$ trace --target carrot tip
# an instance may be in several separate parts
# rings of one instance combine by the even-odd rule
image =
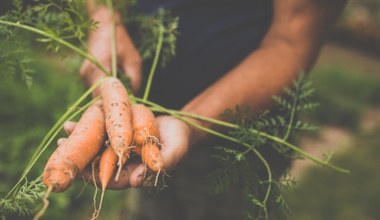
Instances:
[[[159,169],[156,175],[154,186],[157,186],[158,180],[161,170],[162,169]]]
[[[119,157],[118,161],[117,165],[118,163],[118,169],[115,177],[115,181],[117,182],[119,178],[122,168],[123,164],[122,165],[123,160],[122,162],[122,157],[121,153],[118,153],[118,159]]]

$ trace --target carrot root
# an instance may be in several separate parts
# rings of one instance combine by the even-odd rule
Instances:
[[[104,190],[107,186],[113,175],[118,161],[118,157],[115,153],[113,149],[111,147],[107,146],[105,150],[103,152],[100,158],[99,165],[99,179],[101,184],[101,188]]]
[[[34,216],[33,220],[37,220],[41,219],[41,217],[45,214],[47,209],[49,205],[49,201],[48,198],[53,189],[53,186],[49,186],[44,197],[43,198],[43,205],[42,207],[36,215]]]
[[[93,201],[94,211],[92,215],[92,220],[96,219],[99,215],[99,210],[96,205],[96,199],[98,191],[97,182],[96,184],[95,170],[95,166],[96,160],[94,160],[91,164],[92,180],[94,184],[95,188],[94,196],[93,197]]]

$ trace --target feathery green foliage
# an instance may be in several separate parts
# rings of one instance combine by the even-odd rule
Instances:
[[[300,131],[315,131],[316,127],[303,121],[298,119],[298,115],[305,111],[309,111],[318,105],[311,100],[314,91],[310,82],[306,80],[305,76],[301,74],[299,78],[293,82],[292,88],[285,88],[282,96],[274,96],[273,99],[275,105],[271,111],[264,111],[258,115],[252,116],[252,110],[248,107],[238,107],[234,110],[228,110],[224,112],[223,116],[233,123],[238,124],[237,128],[231,130],[229,134],[233,137],[249,146],[245,148],[217,147],[218,153],[212,156],[220,162],[220,168],[214,172],[208,177],[213,193],[221,193],[226,191],[230,186],[239,182],[243,184],[247,196],[246,201],[245,217],[248,219],[272,219],[272,218],[286,215],[289,211],[285,200],[282,195],[283,191],[295,187],[295,182],[286,171],[285,175],[271,167],[272,178],[270,179],[265,175],[259,175],[252,162],[255,152],[251,149],[255,149],[260,152],[265,150],[265,148],[274,148],[277,153],[286,160],[291,160],[295,158],[295,152],[284,145],[269,139],[265,136],[260,135],[260,131],[278,137],[285,141],[293,140],[296,133]],[[265,196],[261,193],[266,191],[268,192]],[[266,160],[270,161],[270,157]]]
[[[233,142],[240,147],[218,147],[220,153],[213,156],[221,163],[220,169],[209,175],[215,193],[222,193],[236,183],[243,183],[246,194],[246,208],[245,217],[250,218],[271,218],[280,214],[280,208],[286,208],[286,203],[282,196],[282,190],[293,186],[293,181],[288,178],[280,178],[282,173],[278,173],[272,168],[265,155],[260,152],[266,148],[271,147],[285,159],[294,159],[295,151],[316,162],[327,166],[329,161],[321,161],[313,158],[289,143],[292,139],[295,132],[314,130],[315,127],[298,119],[297,115],[316,106],[310,100],[313,90],[310,83],[302,76],[292,84],[292,89],[284,89],[284,95],[273,99],[276,106],[273,111],[265,111],[257,116],[251,115],[251,109],[244,107],[238,107],[234,110],[225,111],[224,116],[231,122],[222,122],[193,115],[192,117],[212,122],[231,128],[229,133],[225,134],[193,124],[184,117],[184,113],[170,110],[151,102],[147,99],[151,80],[158,62],[163,67],[175,54],[175,45],[177,37],[178,18],[173,18],[168,11],[161,9],[154,16],[134,15],[128,17],[127,24],[131,29],[135,28],[133,38],[144,60],[153,60],[143,100],[131,95],[133,99],[166,113],[217,136]],[[105,68],[83,50],[76,47],[86,48],[84,42],[87,32],[92,30],[96,26],[96,22],[87,20],[84,8],[84,2],[79,0],[62,1],[54,0],[36,0],[34,5],[24,6],[21,0],[14,0],[15,9],[0,18],[0,34],[4,34],[4,39],[11,39],[11,35],[15,36],[16,31],[21,31],[16,27],[33,32],[30,38],[46,44],[48,49],[54,52],[62,52],[63,45],[88,59],[106,73]],[[41,197],[43,188],[26,185],[21,185],[35,163],[61,129],[63,122],[81,111],[73,111],[97,85],[93,85],[91,89],[86,91],[62,116],[43,139],[17,184],[5,198],[1,200],[4,206],[22,207],[7,211],[4,216],[10,213],[22,215],[29,212],[25,205],[18,201],[24,199],[26,203]],[[264,175],[256,173],[252,168],[251,163],[252,158],[260,162],[266,172]],[[23,72],[30,73],[29,69]],[[336,168],[330,164],[330,168]],[[117,7],[125,7],[121,5]]]
[[[84,41],[88,32],[95,28],[96,23],[88,19],[85,8],[85,2],[81,0],[60,1],[58,0],[36,0],[31,4],[27,4],[20,0],[13,0],[13,9],[1,16],[0,20],[22,25],[27,25],[43,31],[50,35],[67,41],[78,47],[86,48]],[[2,70],[2,77],[6,79],[11,79],[17,77],[24,79],[28,87],[31,87],[33,79],[34,70],[30,68],[32,62],[33,52],[36,48],[35,43],[38,42],[46,45],[47,49],[56,53],[62,51],[62,45],[58,43],[49,37],[43,37],[13,26],[0,25],[0,67]]]
[[[14,197],[8,198],[0,198],[0,218],[4,219],[8,216],[16,216],[14,215],[26,216],[30,215],[34,211],[29,207],[36,206],[36,201],[41,199],[44,195],[45,186],[44,185],[41,178],[38,178],[32,181],[25,179],[25,183],[21,186],[18,192]]]
[[[151,15],[138,14],[130,16],[124,20],[131,31],[131,36],[138,47],[142,57],[145,61],[153,58],[157,50],[157,40],[159,37],[161,31],[163,31],[163,39],[161,52],[160,59],[160,65],[165,66],[175,54],[175,50],[176,42],[178,34],[177,30],[179,21],[179,17],[173,17],[169,11],[161,8],[155,14]]]

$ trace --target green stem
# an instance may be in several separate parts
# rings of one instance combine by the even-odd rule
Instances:
[[[350,171],[346,169],[341,168],[331,164],[326,161],[324,161],[315,157],[303,150],[296,146],[291,144],[285,140],[269,134],[264,132],[259,131],[255,129],[250,129],[251,132],[276,142],[284,145],[295,151],[303,156],[308,159],[318,164],[323,166],[328,167],[334,170],[345,173],[350,173]],[[155,110],[163,112],[168,113],[172,115],[175,114],[179,116],[187,116],[196,119],[212,123],[217,125],[222,126],[229,128],[238,129],[239,127],[238,125],[231,123],[202,116],[191,113],[181,111],[166,109],[163,111],[162,108],[158,108],[157,109],[155,105],[152,105],[154,110]],[[144,101],[140,99],[139,101]]]
[[[109,75],[109,72],[105,69],[103,65],[102,65],[94,58],[91,55],[80,49],[68,42],[58,37],[48,33],[42,30],[26,25],[19,23],[12,22],[6,21],[0,19],[0,24],[11,26],[23,29],[49,38],[63,45],[72,50],[83,57],[87,59],[101,70],[107,75]]]
[[[31,170],[42,154],[56,137],[60,131],[65,121],[73,119],[77,115],[96,100],[96,98],[78,110],[74,112],[74,110],[78,107],[80,103],[82,103],[87,96],[91,94],[91,92],[103,82],[104,78],[99,80],[92,86],[73,104],[69,108],[58,120],[45,136],[41,142],[32,156],[31,159],[22,174],[18,181],[15,185],[10,191],[5,198],[8,198],[9,196],[13,196],[19,187],[21,183]]]
[[[230,128],[238,128],[238,125],[228,122],[203,116],[188,112],[180,111],[169,109],[167,110],[170,112],[172,112],[182,116],[185,116],[190,117],[195,119],[204,121],[208,122],[225,127]]]
[[[265,196],[263,202],[265,204],[269,198],[269,197],[271,190],[271,184],[273,180],[272,173],[272,172],[268,163],[261,153],[255,149],[252,148],[249,144],[232,137],[216,131],[205,127],[198,124],[192,121],[187,119],[179,114],[180,112],[172,110],[169,110],[164,107],[152,102],[139,99],[141,101],[163,112],[167,113],[180,120],[196,128],[213,135],[242,145],[246,147],[252,151],[259,159],[263,164],[268,174],[268,181],[269,185]]]
[[[111,16],[112,16],[112,21],[111,46],[111,50],[112,74],[113,77],[117,77],[117,54],[116,36],[116,24],[114,14],[114,10],[112,2],[112,0],[106,0],[107,6],[109,8]]]
[[[298,96],[297,94],[293,100],[292,109],[291,108],[291,113],[289,121],[287,128],[286,133],[282,139],[285,140],[287,140],[290,134],[293,122],[294,122],[295,113],[297,106]],[[298,94],[298,90],[297,88],[297,92]]]
[[[300,154],[306,158],[316,163],[321,165],[332,169],[343,173],[350,173],[350,170],[338,167],[328,162],[315,157],[308,153],[302,150],[298,147],[280,138],[264,133],[254,130],[252,130],[253,132],[258,134],[269,139],[284,145],[291,149]]]
[[[159,25],[158,31],[159,29],[158,41],[156,47],[154,59],[149,73],[147,81],[147,85],[146,85],[143,97],[143,100],[148,100],[149,93],[151,88],[151,86],[153,79],[154,74],[156,70],[159,58],[160,55],[163,42],[164,28],[162,25]]]
[[[265,211],[266,217],[267,215],[267,211],[266,204],[269,198],[272,188],[273,177],[272,176],[272,172],[270,168],[270,166],[266,159],[262,156],[262,154],[255,149],[252,149],[253,153],[256,154],[256,155],[264,165],[268,175],[268,184],[269,184],[264,198],[262,202],[264,205],[263,207]]]

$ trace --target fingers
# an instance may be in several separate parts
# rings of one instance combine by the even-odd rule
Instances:
[[[123,25],[119,25],[116,27],[117,55],[117,59],[118,67],[122,68],[125,75],[130,78],[132,90],[136,95],[141,83],[141,73],[142,59],[137,49],[134,45],[127,31]],[[111,65],[112,59],[110,43],[111,35],[111,26],[107,25],[100,29],[89,38],[89,50],[94,58],[105,68],[111,69]],[[80,71],[80,75],[88,87],[95,83],[98,80],[106,75],[96,65],[92,64],[89,60],[85,60],[82,65]]]
[[[74,130],[77,123],[75,122],[68,121],[64,123],[63,126],[64,129],[67,134],[70,135],[73,131]],[[67,138],[59,138],[57,141],[57,146],[59,146],[63,144],[67,141]]]
[[[127,31],[124,27],[118,27],[117,30],[117,34],[119,38],[123,39],[122,43],[118,44],[118,62],[122,65],[120,65],[123,69],[126,76],[130,78],[132,90],[135,95],[138,91],[141,84],[141,77],[142,59],[138,50],[135,46],[130,37]]]
[[[59,146],[63,144],[67,141],[67,138],[59,138],[57,141],[57,146]]]
[[[175,167],[183,158],[187,154],[189,146],[189,137],[190,131],[188,125],[181,121],[170,116],[161,116],[157,118],[158,127],[160,134],[160,140],[162,145],[161,154],[164,161],[164,165],[166,169],[171,169]]]
[[[130,176],[130,183],[131,187],[132,187],[136,188],[142,185],[145,177],[146,171],[146,166],[144,164],[140,164],[140,165],[135,168],[137,169],[134,169]]]
[[[124,75],[130,79],[131,84],[131,88],[134,94],[137,94],[141,84],[142,79],[141,72],[141,61],[139,55],[135,54],[134,56],[122,57],[118,59],[125,59],[120,61],[121,63],[121,68],[123,69]],[[101,78],[107,75],[104,73],[88,60],[85,60],[80,70],[80,74],[82,79],[85,83],[88,88]],[[102,65],[106,68],[110,69],[111,64],[109,59],[104,59],[106,60],[101,61]],[[93,92],[94,97],[99,94],[98,89]]]
[[[77,124],[76,122],[68,121],[64,123],[63,126],[64,129],[67,134],[70,135],[73,131],[75,128]]]
[[[82,79],[87,87],[90,87],[95,83],[102,78],[106,76],[106,74],[88,60],[85,60],[82,65],[80,71],[80,75]],[[92,92],[93,97],[95,97],[99,95],[100,91],[99,87]],[[108,62],[103,62],[105,67],[110,66],[106,64]]]
[[[161,153],[164,164],[164,169],[167,170],[174,168],[183,158],[187,153],[188,150],[189,136],[190,131],[188,125],[173,117],[169,116],[160,116],[156,118],[160,136],[160,142],[162,146]],[[106,189],[124,189],[129,187],[152,186],[155,184],[157,174],[149,169],[148,169],[146,165],[141,163],[141,160],[130,160],[123,168],[120,174],[117,182],[113,176]],[[92,166],[88,165],[88,167],[83,171],[81,175],[86,181],[95,185],[101,187],[98,175],[99,171],[98,166],[94,166],[96,170],[92,170]],[[70,135],[78,124],[75,122],[68,121],[64,123],[64,130]],[[64,144],[67,138],[60,138],[57,142],[58,146]]]
[[[132,173],[142,164],[136,163],[130,163],[126,165],[125,165],[121,171],[118,181],[115,181],[115,176],[112,177],[107,187],[107,189],[111,189],[118,190],[127,188],[133,186],[131,187],[136,187],[140,186],[139,182],[136,182],[136,180],[132,181]],[[79,175],[87,182],[95,185],[94,182],[95,181],[97,187],[101,187],[101,184],[98,175],[99,171],[96,165],[93,173],[92,168],[93,167],[89,166]],[[92,176],[94,172],[95,176]],[[134,172],[137,173],[139,172]]]

